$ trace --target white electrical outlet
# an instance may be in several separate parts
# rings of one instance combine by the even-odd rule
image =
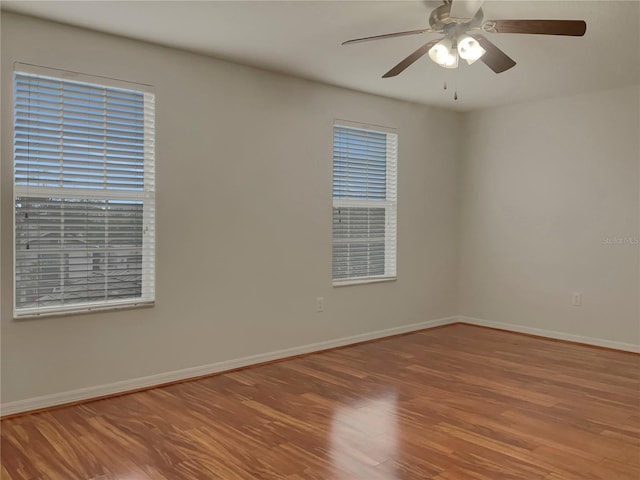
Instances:
[[[578,292],[573,292],[572,295],[572,306],[582,306],[582,293]]]
[[[322,297],[318,297],[316,298],[317,312],[323,312],[324,310],[324,298]]]

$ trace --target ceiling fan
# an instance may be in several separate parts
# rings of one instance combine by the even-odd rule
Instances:
[[[437,33],[444,34],[444,37],[427,42],[382,76],[384,78],[395,77],[428,52],[430,58],[437,64],[445,68],[457,68],[460,58],[471,64],[479,59],[496,73],[501,73],[515,66],[516,62],[479,32],[490,34],[501,33],[534,34],[572,36],[583,36],[586,31],[586,23],[582,20],[485,20],[482,8],[483,0],[443,0],[443,4],[433,10],[429,18],[430,28],[392,33],[361,38],[345,41],[343,45],[402,36]]]

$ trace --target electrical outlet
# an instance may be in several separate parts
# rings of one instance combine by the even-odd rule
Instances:
[[[582,306],[582,293],[578,292],[573,292],[572,295],[572,306]]]
[[[323,312],[324,310],[324,298],[322,297],[317,297],[316,300],[317,312]]]

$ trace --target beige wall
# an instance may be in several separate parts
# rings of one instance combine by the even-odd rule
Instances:
[[[2,181],[1,185],[2,243],[2,403],[9,402],[165,372],[454,315],[456,311],[457,147],[452,133],[458,125],[458,114],[322,85],[219,61],[202,56],[5,13],[2,17]],[[155,308],[23,321],[12,321],[12,201],[11,74],[16,61],[155,85],[157,105],[157,303]],[[332,123],[335,118],[396,127],[399,135],[398,280],[394,282],[339,288],[331,287],[331,201]],[[325,313],[315,313],[317,296],[325,297]]]
[[[640,170],[640,86],[618,90],[480,111],[466,115],[463,122],[466,140],[461,171],[460,314],[485,320],[630,344],[640,344],[640,244],[639,176]],[[573,292],[583,292],[583,307],[571,306]],[[627,244],[605,244],[607,239],[628,238]]]

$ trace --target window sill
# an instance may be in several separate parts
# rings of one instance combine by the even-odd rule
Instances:
[[[337,280],[333,281],[333,287],[340,287],[357,285],[366,284],[397,281],[397,277],[364,277],[362,278],[354,278],[342,280]]]
[[[14,311],[13,319],[18,321],[23,320],[35,319],[66,316],[95,313],[100,312],[105,312],[136,309],[141,308],[149,308],[155,306],[155,301],[142,301],[137,302],[106,304],[91,306],[85,305],[63,310],[55,309],[48,310],[42,309],[38,311],[19,313]]]

